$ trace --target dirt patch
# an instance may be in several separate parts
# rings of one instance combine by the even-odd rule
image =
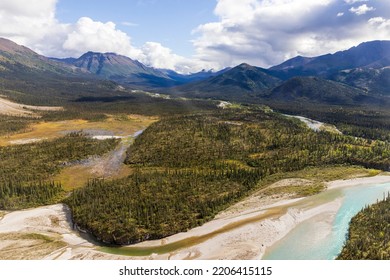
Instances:
[[[303,179],[297,178],[291,178],[287,179],[284,179],[274,183],[259,192],[263,197],[283,197],[287,196],[290,198],[297,198],[309,196],[317,194],[325,189],[325,186],[323,182],[319,182],[314,180]]]
[[[123,163],[126,156],[126,151],[133,141],[134,137],[127,137],[123,138],[117,147],[112,151],[100,157],[92,158],[81,164],[79,164],[65,168],[53,179],[56,181],[60,181],[62,184],[65,190],[70,191],[84,186],[91,178],[111,178],[111,179],[124,177],[130,175],[132,171],[131,169]],[[138,135],[137,131],[134,135]]]
[[[93,163],[91,170],[91,173],[96,177],[110,178],[118,174],[125,159],[127,148],[130,146],[131,142],[125,140],[120,143],[116,149],[109,153],[105,156]]]
[[[32,117],[36,117],[40,116],[34,111],[58,111],[63,110],[63,107],[59,107],[37,106],[33,106],[16,103],[0,97],[0,114],[6,115],[17,116]]]
[[[278,188],[290,186],[297,185],[301,185],[303,186],[312,184],[313,182],[314,181],[305,179],[297,178],[287,178],[289,179],[284,179],[274,183],[269,186],[268,188],[272,189],[273,188]]]

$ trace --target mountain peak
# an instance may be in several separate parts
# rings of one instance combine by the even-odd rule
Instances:
[[[247,63],[242,63],[239,65],[235,67],[237,68],[244,69],[253,68],[255,67]]]
[[[258,96],[262,94],[266,91],[280,84],[281,81],[277,78],[269,74],[268,70],[258,67],[252,66],[246,63],[243,63],[233,68],[224,70],[224,72],[220,74],[202,81],[199,81],[175,88],[175,91],[185,95],[193,97],[212,98],[216,98],[224,100],[241,100],[245,99],[249,100],[254,95]]]
[[[115,53],[109,52],[104,53],[100,52],[88,51],[79,57],[79,59],[84,59],[90,57],[111,57],[122,56]]]
[[[162,87],[175,85],[176,81],[171,78],[165,71],[146,66],[140,62],[131,58],[111,52],[103,53],[90,51],[75,59],[61,59],[60,61],[67,63],[80,69],[85,72],[91,73],[105,79],[109,79],[124,84],[143,87]]]
[[[238,65],[225,72],[224,74],[235,73],[240,72],[244,73],[245,72],[249,73],[250,72],[254,73],[258,73],[262,72],[263,73],[267,72],[267,70],[260,67],[253,66],[247,63],[242,63]]]

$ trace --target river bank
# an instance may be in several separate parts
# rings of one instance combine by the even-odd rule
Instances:
[[[307,260],[333,260],[340,254],[346,239],[351,219],[362,209],[367,205],[375,203],[383,198],[385,193],[390,192],[390,184],[386,176],[379,176],[371,178],[362,178],[358,180],[340,180],[329,183],[328,191],[306,200],[311,203],[322,203],[333,196],[338,198],[332,201],[340,200],[341,204],[333,209],[329,208],[310,218],[305,220],[298,224],[290,231],[286,237],[273,244],[267,251],[263,258],[268,259]]]
[[[8,213],[0,219],[0,259],[258,259],[262,258],[267,249],[280,240],[304,220],[321,218],[321,226],[318,235],[328,235],[332,218],[341,206],[341,199],[330,196],[323,200],[313,200],[309,198],[292,199],[286,196],[272,197],[263,197],[252,195],[221,213],[213,220],[199,227],[159,240],[149,241],[119,249],[103,249],[83,238],[73,229],[68,208],[64,205],[60,204],[33,209]],[[327,183],[327,189],[323,193],[353,186],[378,184],[390,182],[390,176],[380,176],[334,181]],[[130,256],[135,249],[140,247],[152,253],[146,256]],[[170,245],[173,250],[162,250],[160,254],[154,253],[159,251],[161,247],[170,249]],[[105,252],[118,253],[109,254]],[[128,254],[128,256],[118,254]]]

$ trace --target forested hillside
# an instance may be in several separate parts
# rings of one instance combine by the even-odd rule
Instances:
[[[135,171],[129,177],[111,181],[92,180],[86,188],[75,191],[66,201],[72,209],[74,221],[81,228],[90,232],[99,239],[109,243],[126,244],[152,239],[161,238],[199,225],[213,218],[217,213],[253,190],[261,186],[261,180],[274,173],[299,170],[311,166],[323,166],[337,164],[357,165],[381,169],[387,169],[390,164],[390,145],[384,142],[368,140],[326,132],[315,132],[309,129],[300,121],[286,118],[281,115],[259,109],[220,110],[219,112],[167,117],[153,124],[140,135],[129,149],[126,162]]]

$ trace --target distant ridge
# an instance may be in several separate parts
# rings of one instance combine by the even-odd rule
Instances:
[[[280,84],[282,81],[278,78],[271,75],[268,70],[243,63],[217,76],[201,81],[180,86],[172,89],[174,93],[205,98],[217,98],[238,100],[252,96],[260,95],[270,89]]]
[[[161,71],[144,65],[140,62],[124,56],[113,53],[109,53],[87,52],[77,59],[71,58],[61,59],[57,60],[71,65],[104,79],[114,80],[115,81],[124,84],[136,86],[156,86],[154,87],[175,85],[175,81]]]
[[[280,64],[270,68],[269,70],[274,71],[275,74],[281,78],[286,79],[296,76],[316,76],[320,75],[326,77],[339,71],[344,70],[358,68],[382,68],[390,65],[390,41],[373,41],[363,43],[344,51],[340,51],[333,54],[328,54],[311,58],[298,56]]]
[[[172,70],[162,69],[158,69],[147,66],[138,61],[125,56],[112,53],[87,52],[78,58],[54,59],[54,60],[69,64],[85,71],[93,74],[105,79],[109,79],[119,83],[142,88],[164,88],[184,84],[193,81],[202,80],[217,75],[222,72],[200,71],[202,72],[187,75],[179,74]]]
[[[271,99],[282,102],[299,101],[305,102],[312,101],[328,104],[353,104],[378,103],[379,96],[390,96],[390,41],[375,41],[363,43],[347,50],[311,58],[299,56],[286,61],[279,65],[266,69],[243,63],[235,67],[224,69],[218,72],[206,71],[185,75],[166,69],[158,69],[146,66],[140,62],[125,56],[112,53],[87,52],[78,58],[50,59],[34,52],[9,40],[0,38],[0,70],[4,83],[17,84],[21,87],[21,82],[28,80],[44,88],[51,78],[51,88],[57,88],[56,83],[69,84],[68,78],[79,79],[100,80],[106,84],[102,87],[115,89],[119,83],[130,89],[139,89],[171,94],[177,96],[196,98],[208,98],[222,100],[256,103]]]
[[[275,100],[287,102],[300,102],[303,104],[307,102],[335,105],[340,105],[357,104],[362,102],[371,103],[379,102],[376,98],[367,94],[363,91],[334,81],[331,81],[316,77],[295,77],[288,80],[279,86],[273,89],[268,97],[271,100]]]

